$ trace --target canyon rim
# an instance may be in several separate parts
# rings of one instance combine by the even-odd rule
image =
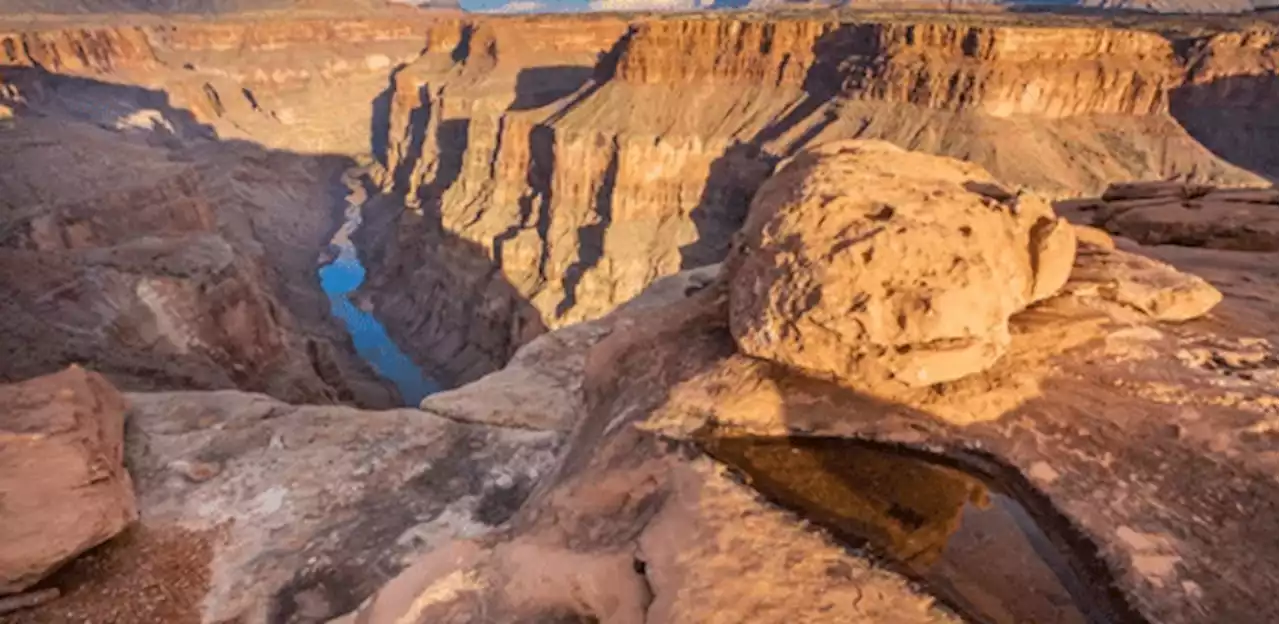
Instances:
[[[1273,10],[1211,14],[1091,7],[765,6],[729,11],[484,15],[448,8],[297,2],[131,2],[0,2],[0,619],[21,623],[854,622],[1270,622],[1277,613],[1277,31]]]

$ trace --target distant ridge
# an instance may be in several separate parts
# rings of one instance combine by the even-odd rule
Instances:
[[[407,4],[377,0],[0,0],[0,14],[88,14],[111,13],[200,14],[230,14],[263,11],[294,10],[345,11],[365,11]],[[408,4],[424,8],[459,9],[458,0],[427,0]]]

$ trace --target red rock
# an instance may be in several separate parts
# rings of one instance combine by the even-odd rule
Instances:
[[[66,561],[116,535],[138,516],[131,481],[123,463],[123,427],[126,404],[123,396],[100,375],[74,365],[61,372],[0,387],[0,593],[18,592],[33,585]]]

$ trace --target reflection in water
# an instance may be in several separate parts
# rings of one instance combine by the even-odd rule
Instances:
[[[395,384],[406,405],[417,406],[424,397],[440,390],[439,385],[425,375],[421,369],[397,347],[378,320],[354,304],[349,297],[363,282],[366,273],[348,236],[359,224],[359,208],[351,205],[347,212],[347,220],[331,242],[339,251],[337,258],[319,268],[319,276],[323,290],[329,298],[332,314],[342,321],[352,339],[358,354],[382,376]]]
[[[718,438],[705,443],[708,453],[743,472],[759,492],[830,530],[836,537],[890,558],[908,574],[924,582],[937,597],[971,621],[995,624],[1034,622],[1040,624],[1078,624],[1113,621],[1102,589],[1083,582],[1056,547],[1014,499],[989,489],[983,482],[959,470],[863,442],[830,438]]]

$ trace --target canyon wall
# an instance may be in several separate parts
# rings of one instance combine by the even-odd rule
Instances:
[[[1274,120],[1276,36],[1274,27],[1223,33],[990,25],[972,16],[951,21],[846,23],[805,18],[652,18],[626,24],[610,18],[550,19],[498,18],[467,24],[395,74],[386,155],[378,182],[392,196],[404,195],[412,211],[397,216],[382,208],[382,232],[366,232],[373,277],[368,291],[385,322],[444,378],[462,382],[501,365],[516,346],[543,329],[599,316],[661,276],[722,259],[756,189],[777,163],[805,145],[847,138],[883,138],[907,148],[965,158],[983,165],[1005,182],[1060,197],[1099,192],[1109,181],[1174,177],[1224,184],[1263,184],[1275,176],[1273,134],[1213,130],[1225,104],[1252,125]],[[461,265],[466,278],[445,274]]]
[[[421,28],[390,20],[185,22],[163,25],[141,24],[28,30],[0,35],[0,102],[12,118],[4,121],[0,221],[0,262],[4,275],[4,344],[14,345],[0,368],[2,379],[25,379],[76,362],[96,368],[125,389],[237,388],[265,392],[291,402],[352,402],[367,406],[390,406],[395,397],[356,356],[315,279],[316,264],[336,226],[347,191],[340,178],[356,164],[351,156],[369,152],[374,106],[394,59],[413,56],[423,42]],[[332,106],[316,105],[325,96],[335,99]],[[289,117],[292,108],[311,112]]]
[[[415,12],[402,17],[270,18],[205,21],[181,18],[164,22],[138,17],[132,23],[13,29],[7,33],[0,21],[0,66],[38,68],[54,74],[89,77],[111,83],[142,86],[166,93],[172,105],[190,112],[195,122],[208,125],[222,139],[244,139],[269,147],[310,154],[369,154],[372,136],[385,134],[385,129],[374,129],[374,119],[394,68],[417,57],[437,23],[457,30],[457,19]],[[78,99],[101,100],[102,92]],[[62,100],[77,99],[64,93]]]

